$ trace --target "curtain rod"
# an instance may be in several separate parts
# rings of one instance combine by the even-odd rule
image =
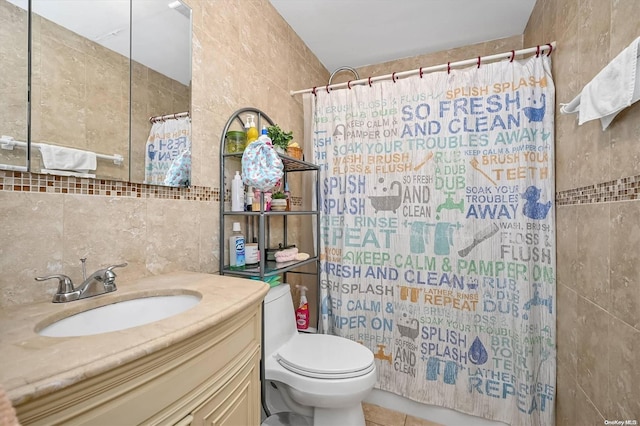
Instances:
[[[475,58],[438,65],[389,74],[356,80],[352,80],[343,83],[329,84],[325,86],[317,86],[313,88],[294,91],[290,91],[291,96],[298,94],[309,93],[316,93],[316,90],[324,90],[328,91],[358,85],[370,84],[377,81],[388,79],[398,80],[397,79],[414,75],[421,75],[427,72],[431,72],[443,70],[451,71],[451,68],[475,64],[480,67],[482,63],[497,60],[508,58],[512,61],[517,55],[524,55],[534,53],[538,56],[543,52],[548,51],[547,55],[548,57],[556,46],[556,41],[551,42],[551,43],[534,47],[486,56],[479,56]]]
[[[190,115],[189,111],[186,112],[176,113],[158,116],[153,116],[149,118],[149,122],[154,123],[171,119],[175,119],[185,117],[190,117]]]

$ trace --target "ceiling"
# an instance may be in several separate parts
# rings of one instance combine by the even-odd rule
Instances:
[[[271,3],[330,72],[342,66],[359,67],[468,45],[522,34],[537,0],[270,0]]]
[[[137,0],[130,5],[128,0],[32,0],[31,5],[33,12],[86,38],[128,57],[131,49],[133,59],[142,64],[186,85],[190,85],[191,75],[191,25],[190,10],[180,3],[170,7],[174,0]],[[7,0],[25,10],[28,5],[28,0]],[[133,26],[133,30],[130,34],[130,22]]]

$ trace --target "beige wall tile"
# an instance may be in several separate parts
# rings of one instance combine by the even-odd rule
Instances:
[[[576,261],[577,269],[576,291],[580,294],[603,308],[608,309],[610,305],[609,248],[610,241],[609,228],[609,204],[588,204],[576,206],[577,212],[576,218],[577,226],[577,257]]]
[[[556,424],[560,426],[563,425],[577,425],[576,419],[577,415],[576,410],[576,392],[577,386],[576,381],[575,370],[568,371],[563,365],[558,365],[557,372],[557,382],[555,399],[556,409]]]
[[[604,409],[604,413],[607,419],[636,420],[640,418],[640,399],[636,396],[640,395],[640,370],[637,363],[640,350],[640,330],[632,327],[616,318],[610,317],[609,322],[609,402]]]
[[[580,207],[574,206],[557,206],[556,215],[556,232],[557,264],[556,269],[557,279],[557,283],[573,289],[576,289],[579,284],[577,277],[578,253],[578,231],[577,212]]]
[[[608,369],[610,344],[607,338],[610,315],[598,306],[583,297],[579,297],[577,304],[577,382],[584,392],[597,407],[606,407],[608,395],[609,373]]]
[[[557,324],[562,325],[557,328],[557,359],[558,369],[562,368],[575,379],[578,354],[577,340],[578,328],[578,296],[576,292],[569,288],[560,284],[557,289]]]
[[[640,201],[627,201],[629,202],[612,203],[611,208],[611,219],[610,223],[611,243],[611,309],[619,319],[640,330],[640,265],[638,261],[638,250],[640,246]]]
[[[580,387],[576,393],[576,402],[575,406],[576,410],[576,421],[573,425],[580,426],[603,426],[605,418],[603,416],[594,405],[594,404],[582,390]],[[568,426],[573,424],[568,424]]]

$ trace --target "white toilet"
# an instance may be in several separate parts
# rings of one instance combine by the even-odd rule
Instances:
[[[266,394],[267,405],[272,414],[283,410],[277,406],[284,403],[286,410],[312,418],[314,426],[364,426],[365,422],[361,402],[371,391],[376,381],[377,376],[373,353],[367,348],[348,339],[331,335],[298,333],[296,325],[289,284],[283,284],[270,289],[264,301],[264,339]]]

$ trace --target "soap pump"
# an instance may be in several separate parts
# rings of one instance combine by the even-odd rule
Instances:
[[[251,143],[257,140],[259,136],[258,131],[256,125],[254,121],[254,116],[248,113],[247,118],[247,122],[245,125],[245,127],[247,135],[247,144]],[[248,124],[248,129],[247,127]]]
[[[296,288],[300,290],[300,302],[299,306],[296,310],[296,322],[298,330],[307,330],[309,325],[309,315],[308,302],[306,296],[306,292],[308,289],[306,286],[296,285]]]

